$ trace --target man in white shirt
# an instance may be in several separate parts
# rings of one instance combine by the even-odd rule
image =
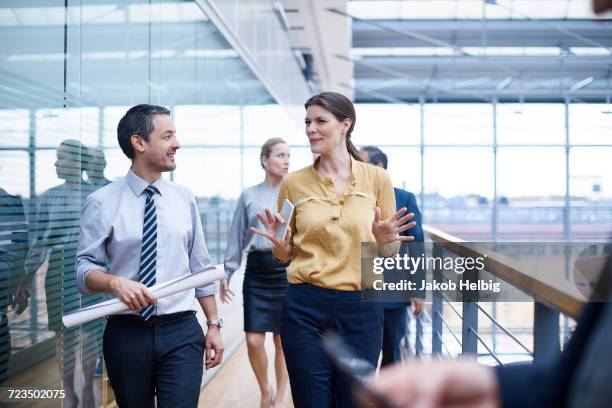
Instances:
[[[77,266],[77,285],[82,293],[103,292],[110,297],[117,297],[131,308],[126,314],[109,316],[103,339],[103,350],[110,381],[119,407],[151,407],[155,395],[158,407],[196,407],[198,402],[205,350],[206,369],[212,368],[222,362],[223,348],[220,333],[222,320],[218,319],[215,300],[216,283],[156,300],[148,287],[188,274],[213,268],[206,247],[195,197],[186,189],[163,179],[160,173],[176,169],[175,154],[180,147],[169,111],[161,106],[139,105],[129,109],[118,125],[118,140],[123,151],[133,163],[126,177],[101,188],[89,196],[82,210]],[[195,315],[195,296],[207,318],[208,330],[205,338]]]

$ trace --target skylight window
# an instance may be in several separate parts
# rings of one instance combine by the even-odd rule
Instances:
[[[160,22],[191,22],[208,21],[206,16],[195,2],[183,3],[175,3],[133,4],[126,7],[119,2],[115,3],[94,5],[72,6],[67,7],[68,16],[67,23],[71,25],[82,24],[122,24],[128,22],[137,23]],[[66,8],[59,6],[57,7],[24,7],[0,8],[0,27],[15,26],[63,26],[66,21],[65,16]]]
[[[591,0],[498,0],[486,3],[482,0],[458,0],[454,1],[440,0],[367,1],[360,0],[356,1],[349,1],[348,8],[349,14],[361,19],[387,19],[391,20],[402,19],[480,19],[484,17],[488,19],[547,19],[551,20],[568,19],[584,19],[611,18],[611,14],[598,17],[594,15],[591,9]]]
[[[351,52],[352,58],[370,57],[413,56],[418,57],[445,56],[460,55],[462,54],[449,47],[371,47],[369,48],[353,48]],[[558,47],[464,47],[460,49],[466,54],[476,56],[558,56],[562,54],[562,50]],[[609,55],[609,52],[603,48],[599,49],[597,48],[579,47],[575,53],[573,48],[570,50],[576,55]]]

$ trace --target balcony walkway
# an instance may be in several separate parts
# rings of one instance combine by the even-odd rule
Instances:
[[[218,374],[206,385],[200,396],[198,407],[232,408],[239,407],[251,407],[255,408],[259,407],[260,397],[259,387],[249,363],[248,359],[246,343],[243,342],[235,351],[225,364]],[[274,350],[271,335],[268,335],[266,342],[266,350],[268,355],[269,363],[268,377],[271,382],[271,386],[275,389],[274,373],[272,364],[273,360]],[[274,408],[293,408],[289,391],[287,392],[284,405]]]

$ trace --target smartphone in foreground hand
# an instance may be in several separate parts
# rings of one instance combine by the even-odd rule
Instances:
[[[328,332],[321,339],[324,352],[331,361],[333,366],[352,383],[358,401],[361,406],[377,408],[392,408],[391,404],[387,398],[371,387],[370,380],[371,376],[375,373],[376,368],[366,360],[358,357],[354,351],[344,342],[340,336],[334,333]]]

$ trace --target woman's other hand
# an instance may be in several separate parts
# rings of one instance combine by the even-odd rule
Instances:
[[[220,285],[220,299],[222,303],[228,303],[232,300],[235,295],[231,289],[229,289],[229,284],[228,280],[225,278],[221,280]]]
[[[414,236],[402,236],[401,233],[415,226],[417,222],[406,223],[415,216],[413,212],[406,215],[402,216],[407,210],[405,207],[400,209],[386,220],[381,220],[381,209],[376,206],[374,220],[372,224],[372,232],[378,244],[384,245],[399,241],[410,241],[414,240]]]

